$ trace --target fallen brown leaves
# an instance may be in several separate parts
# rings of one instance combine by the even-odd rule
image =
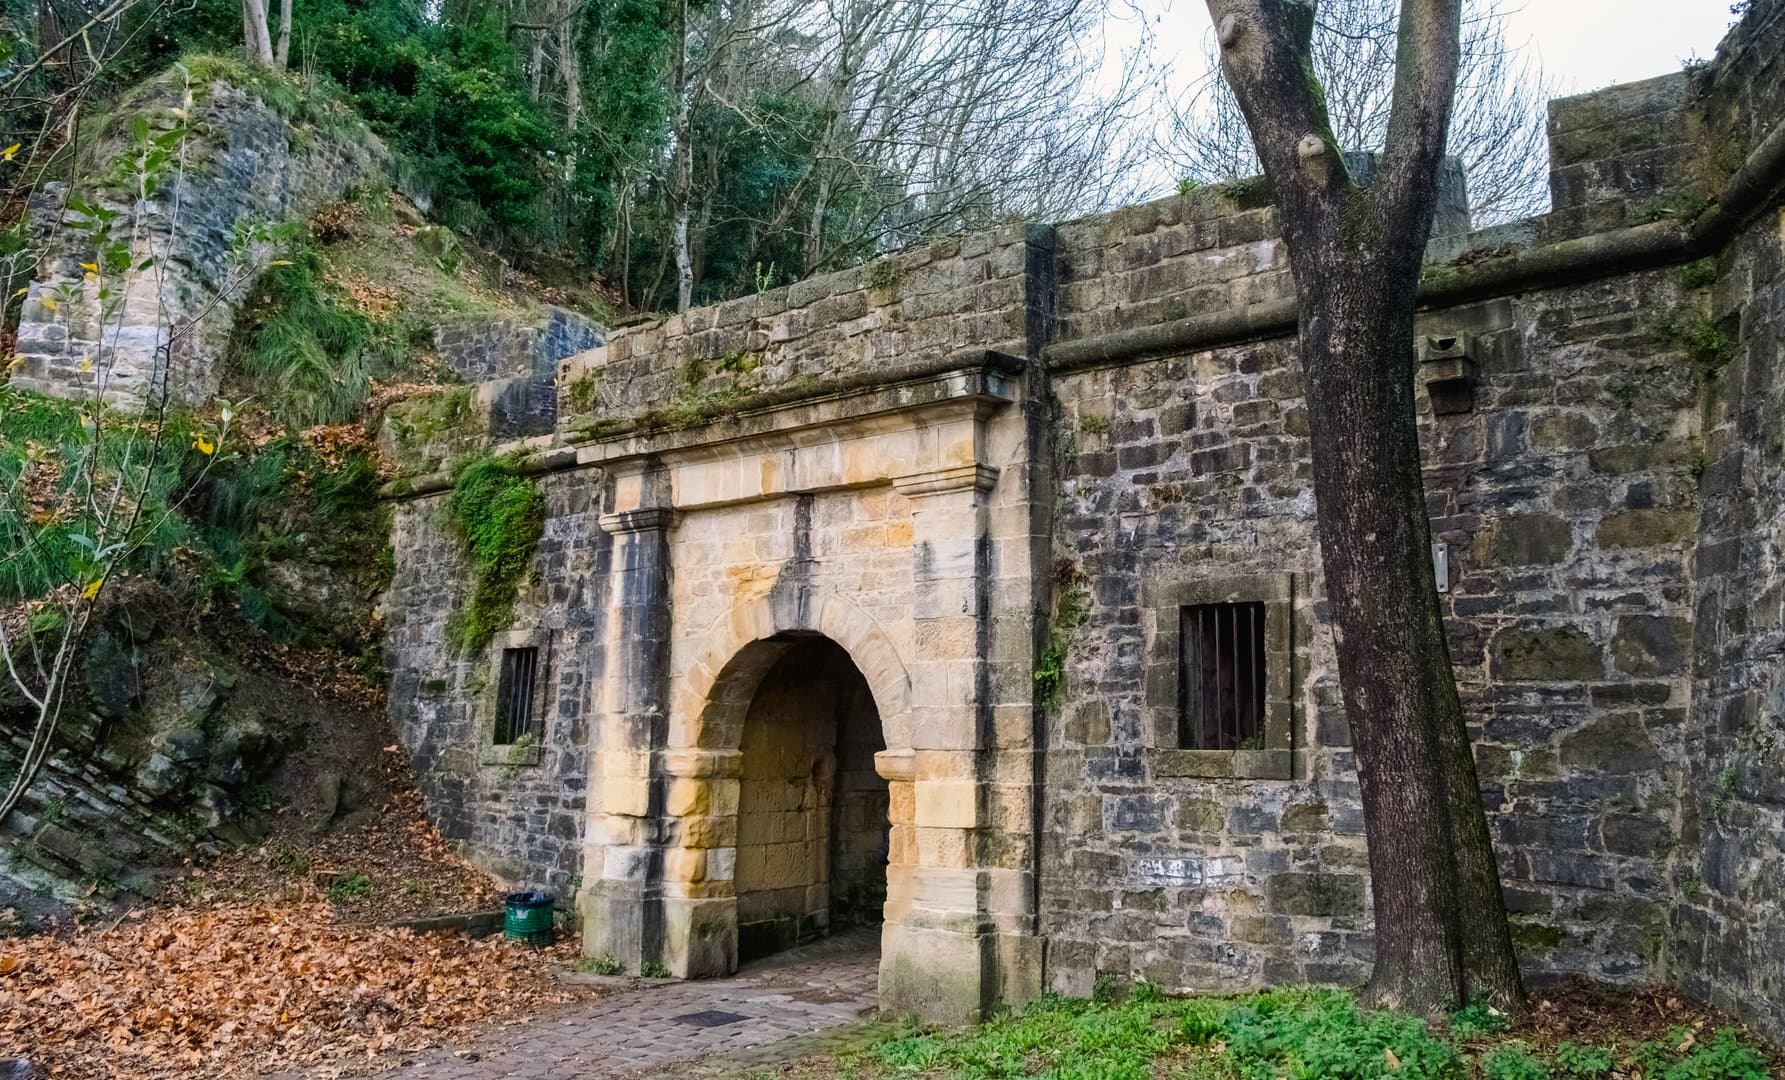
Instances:
[[[400,920],[436,915],[490,910],[501,906],[502,891],[495,882],[453,853],[424,814],[419,793],[412,786],[395,792],[366,820],[341,823],[317,836],[302,815],[282,814],[262,846],[227,853],[168,887],[159,902],[198,910],[216,904],[319,902],[327,896],[327,880],[344,874],[361,874],[369,881],[369,893],[330,904],[333,922],[386,925]]]
[[[46,936],[0,942],[0,1056],[26,1056],[67,1077],[234,1077],[264,1075],[301,1066],[336,1066],[348,1072],[384,1057],[432,1046],[494,1020],[521,1019],[550,1006],[592,996],[588,988],[561,985],[548,972],[576,956],[571,941],[541,951],[505,941],[336,925],[326,903],[291,907],[265,905],[139,912],[111,929],[62,938]]]

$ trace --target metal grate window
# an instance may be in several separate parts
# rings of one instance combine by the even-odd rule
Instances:
[[[524,734],[532,730],[535,687],[538,665],[538,649],[533,647],[503,649],[498,689],[494,743],[501,745],[513,744]]]
[[[1261,602],[1197,604],[1180,608],[1180,676],[1179,745],[1186,749],[1227,750],[1263,748],[1265,717],[1265,604]]]

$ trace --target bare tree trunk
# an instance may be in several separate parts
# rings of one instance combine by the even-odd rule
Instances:
[[[1235,91],[1273,191],[1296,284],[1320,545],[1327,592],[1334,612],[1342,689],[1353,736],[1369,850],[1377,941],[1370,993],[1379,1004],[1436,1014],[1479,994],[1512,1011],[1524,1001],[1434,581],[1414,401],[1414,299],[1436,200],[1436,176],[1446,139],[1458,64],[1460,0],[1403,0],[1398,41],[1400,49],[1383,163],[1367,188],[1358,186],[1346,171],[1310,61],[1314,5],[1303,0],[1207,0],[1222,52],[1222,70]]]
[[[578,32],[582,21],[573,14],[568,14],[559,21],[557,31],[556,62],[558,74],[564,88],[565,110],[565,130],[574,135],[580,122],[584,106],[581,77]]]
[[[810,275],[818,270],[827,254],[825,243],[826,223],[832,187],[830,171],[828,167],[821,177],[813,200],[804,247],[805,266],[802,273]]]
[[[690,145],[695,90],[686,84],[688,41],[688,0],[681,0],[677,9],[677,49],[673,75],[678,107],[675,133],[673,202],[674,224],[673,244],[677,278],[677,312],[686,312],[692,303],[693,269],[689,247],[690,191],[692,180],[692,149]]]
[[[292,0],[281,0],[280,14],[281,20],[274,61],[276,69],[282,71],[287,70],[292,28]]]
[[[268,25],[268,11],[265,0],[243,0],[247,50],[250,60],[265,67],[272,67],[274,63],[274,53]]]

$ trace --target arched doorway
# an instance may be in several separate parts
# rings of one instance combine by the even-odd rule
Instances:
[[[746,962],[851,926],[880,923],[885,900],[888,847],[888,783],[876,772],[875,754],[885,749],[880,719],[868,683],[845,649],[827,638],[814,635],[793,638],[761,678],[745,712],[739,742],[740,783],[734,884],[737,904],[738,960]]]

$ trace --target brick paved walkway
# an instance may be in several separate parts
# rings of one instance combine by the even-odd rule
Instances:
[[[582,1080],[626,1077],[674,1063],[766,1061],[760,1047],[849,1025],[873,1009],[876,997],[879,929],[851,932],[750,965],[730,979],[671,983],[623,992],[531,1024],[488,1033],[459,1048],[427,1050],[381,1076],[393,1080]]]

